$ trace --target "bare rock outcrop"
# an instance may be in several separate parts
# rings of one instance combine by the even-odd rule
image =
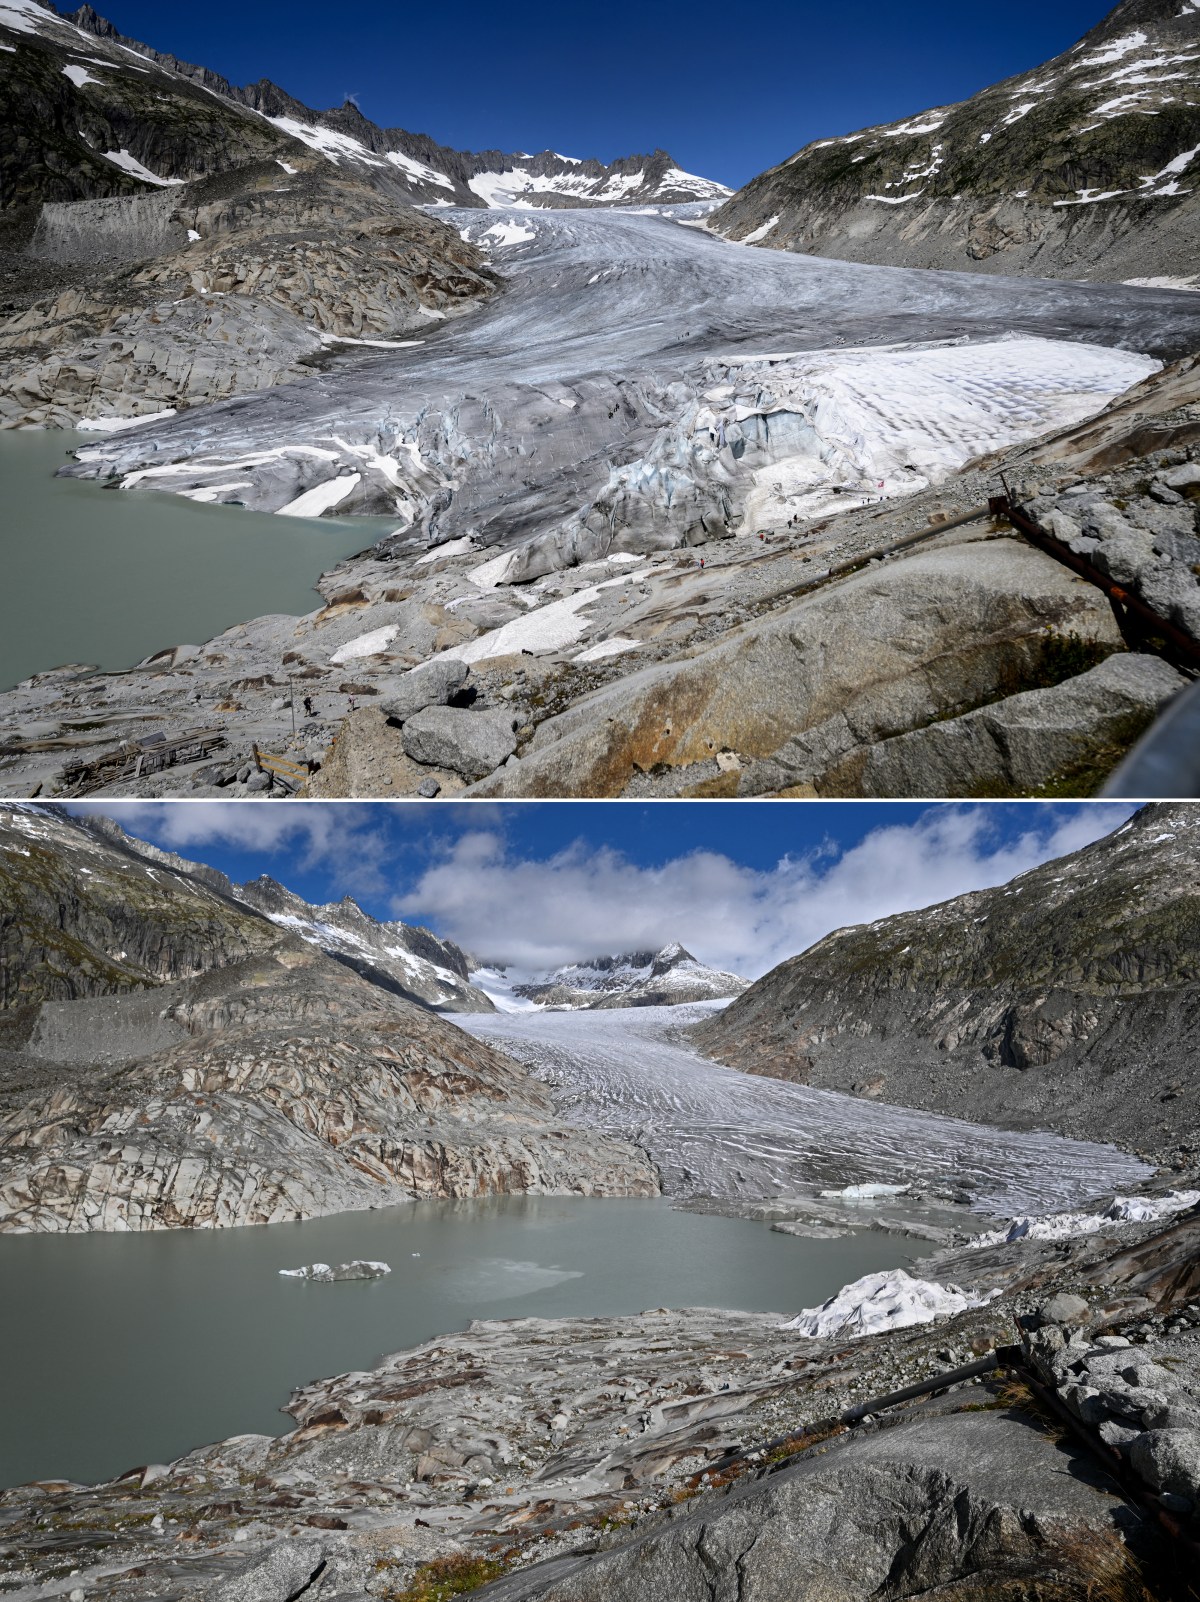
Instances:
[[[1000,81],[959,104],[931,108],[898,122],[814,141],[741,188],[713,217],[716,230],[750,244],[875,263],[1064,278],[1093,277],[1194,285],[1200,213],[1193,168],[1200,132],[1195,99],[1186,88],[1197,83],[1196,12],[1171,0],[1122,0],[1076,46],[1031,71]]]
[[[178,1043],[111,1063],[96,1063],[81,1038],[71,1059],[40,1066],[37,1085],[9,1088],[10,1109],[0,1120],[0,1230],[12,1232],[214,1227],[302,1218],[410,1199],[519,1193],[656,1194],[658,1181],[648,1161],[632,1147],[556,1126],[546,1093],[507,1059],[436,1016],[374,986],[299,941],[288,939],[271,952],[159,992],[161,1014],[184,1035]],[[7,1078],[18,1081],[24,1066],[18,1057]]]
[[[1200,1085],[1184,1065],[1200,1038],[1200,971],[1196,931],[1200,876],[1200,818],[1190,804],[1148,806],[1104,839],[992,889],[973,892],[937,906],[837,931],[760,979],[726,1011],[696,1031],[704,1050],[741,1069],[1020,1128],[1047,1127],[1148,1150],[1177,1162],[1200,1145]]]
[[[229,895],[184,863],[46,808],[7,808],[0,853],[0,1232],[73,1231],[225,1226],[305,1217],[409,1199],[518,1193],[657,1195],[657,1172],[639,1149],[558,1125],[547,1093],[510,1059],[404,995],[389,966],[417,988],[432,975],[440,1000],[490,1005],[460,974],[415,952],[421,949],[464,967],[466,959],[419,930],[405,946],[353,905],[340,913],[341,934],[359,963],[336,960],[289,928]],[[271,898],[259,887],[257,899],[295,907],[284,891]]]

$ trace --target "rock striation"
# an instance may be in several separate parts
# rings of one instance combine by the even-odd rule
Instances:
[[[1200,207],[1196,184],[1200,121],[1195,94],[1200,78],[1200,30],[1193,6],[1172,0],[1123,0],[1075,46],[1032,71],[999,82],[960,104],[931,108],[899,122],[815,141],[751,181],[714,214],[713,228],[746,244],[877,263],[1047,277],[1117,279],[1195,286]]]
[[[353,969],[187,874],[155,865],[68,819],[22,808],[10,813],[0,853],[5,889],[0,970],[0,1232],[76,1231],[223,1226],[301,1218],[413,1198],[514,1193],[657,1194],[656,1171],[634,1146],[561,1127],[546,1092],[506,1056]]]
[[[837,931],[772,971],[695,1034],[705,1050],[735,1067],[895,1103],[959,1114],[1012,1128],[1049,1128],[1111,1141],[1183,1164],[1200,1145],[1200,1086],[1185,1065],[1197,1042],[1196,918],[1200,900],[1200,818],[1189,804],[1149,805],[1101,841],[1021,875],[1006,886],[971,893],[940,905]]]

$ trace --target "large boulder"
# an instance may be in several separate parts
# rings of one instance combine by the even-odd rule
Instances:
[[[469,671],[468,664],[456,658],[439,656],[382,686],[380,706],[388,717],[400,723],[427,707],[445,705],[464,687]]]
[[[881,1595],[896,1599],[934,1593],[961,1596],[1024,1594],[1031,1573],[1076,1577],[1081,1553],[1120,1553],[1118,1527],[1129,1515],[1083,1457],[1066,1473],[1061,1450],[1023,1421],[983,1412],[922,1420],[882,1432],[837,1439],[794,1465],[737,1489],[607,1551],[551,1560],[484,1588],[480,1602],[676,1602],[775,1602],[801,1598],[832,1602],[866,1602]]]
[[[739,794],[772,792],[796,785],[819,787],[824,775],[863,748],[992,699],[1041,658],[1048,627],[1117,648],[1122,641],[1104,593],[1019,540],[1005,538],[933,548],[867,569],[734,632],[706,651],[642,669],[584,698],[539,726],[528,754],[475,792],[495,796],[619,796],[636,771],[701,763],[726,749],[757,760],[741,778]]]
[[[492,773],[515,751],[518,743],[515,731],[518,721],[512,710],[474,710],[443,706],[428,706],[405,720],[402,735],[405,752],[415,761],[456,772],[469,779],[479,779]]]
[[[1156,1489],[1188,1498],[1193,1504],[1200,1503],[1200,1434],[1191,1429],[1168,1428],[1150,1430],[1138,1436],[1130,1448],[1130,1461],[1135,1470]]]
[[[922,796],[1020,795],[1035,792],[1053,781],[1079,783],[1071,793],[1088,794],[1187,681],[1173,668],[1155,656],[1116,654],[1086,672],[1051,687],[1020,693],[957,718],[944,720],[878,744],[850,759],[822,789],[834,793],[893,797]]]

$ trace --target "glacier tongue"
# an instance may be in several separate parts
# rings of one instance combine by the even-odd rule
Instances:
[[[1173,297],[1115,286],[980,279],[862,267],[733,246],[678,223],[698,220],[685,205],[668,218],[615,211],[445,210],[451,224],[495,247],[508,283],[483,312],[411,349],[345,355],[321,378],[205,409],[90,446],[82,459],[84,476],[114,475],[127,487],[239,500],[255,509],[278,511],[336,482],[339,511],[395,516],[407,547],[472,537],[477,547],[520,548],[502,579],[508,584],[614,553],[646,553],[725,536],[738,526],[769,527],[877,496],[912,493],[975,455],[1093,412],[1158,365],[1127,347],[1155,350],[1184,336]]]
[[[1104,1191],[1134,1185],[1151,1172],[1142,1162],[1113,1148],[1038,1132],[1007,1131],[739,1072],[708,1061],[689,1047],[680,1030],[723,1003],[692,1006],[488,1015],[463,1018],[463,1027],[516,1056],[555,1091],[559,1112],[577,1123],[618,1134],[641,1145],[660,1169],[664,1194],[676,1197],[752,1198],[795,1195],[811,1186],[885,1185],[949,1188],[968,1194],[975,1210],[995,1216],[1038,1215],[1064,1210]]]

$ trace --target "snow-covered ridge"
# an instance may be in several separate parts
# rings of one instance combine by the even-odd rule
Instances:
[[[427,930],[398,921],[382,922],[371,917],[350,896],[335,904],[312,906],[266,877],[236,888],[235,895],[281,927],[355,967],[357,971],[433,1009],[446,1012],[491,1011],[490,997],[473,985],[449,963],[466,964],[462,954]]]
[[[132,74],[159,74],[193,97],[196,90],[224,105],[236,122],[259,121],[335,166],[416,204],[435,206],[621,206],[650,202],[676,204],[724,200],[732,192],[724,185],[682,169],[664,150],[605,162],[550,151],[477,154],[440,146],[424,136],[371,123],[351,101],[327,110],[310,109],[268,80],[240,89],[209,69],[181,61],[157,47],[124,38],[106,19],[83,11],[75,21],[34,0],[0,0],[0,28],[14,37],[0,46],[6,53],[18,56],[26,45],[78,57],[57,66],[78,94],[81,112],[103,111],[103,102],[88,99]],[[182,177],[162,178],[144,165],[135,127],[131,129],[130,150],[109,151],[107,158],[149,185],[183,182]],[[286,171],[295,172],[294,163],[281,161]],[[197,171],[209,170],[202,160]]]
[[[552,1010],[679,1004],[735,997],[750,985],[740,976],[714,969],[699,961],[676,941],[656,951],[643,951],[602,956],[560,967],[538,976],[508,983],[508,992],[515,1001]]]

